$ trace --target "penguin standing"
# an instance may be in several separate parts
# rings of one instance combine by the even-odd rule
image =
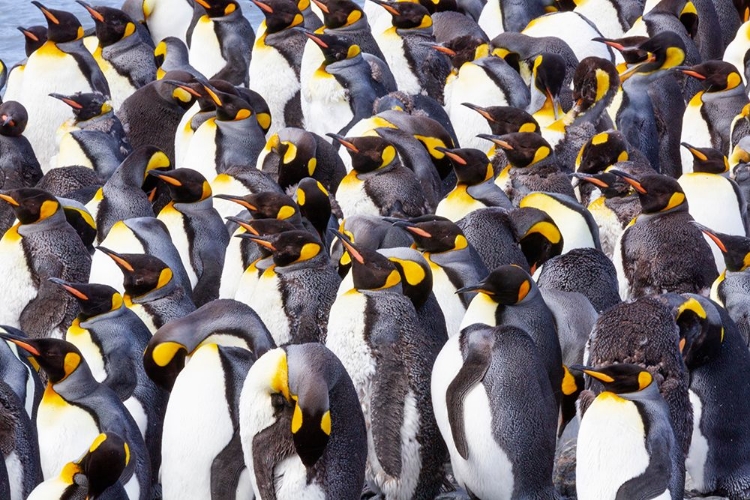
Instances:
[[[614,364],[609,366],[597,368],[576,367],[603,385],[604,389],[589,406],[582,418],[577,440],[576,457],[576,487],[578,497],[582,500],[646,497],[677,500],[684,497],[684,471],[680,446],[670,424],[669,409],[661,395],[651,373],[637,365],[627,364]]]
[[[184,43],[186,40],[186,34],[191,22],[194,12],[194,5],[190,2],[183,0],[135,0],[136,5],[140,4],[139,13],[145,22],[154,44],[158,44],[167,37],[175,37]]]
[[[224,263],[224,257],[229,241],[229,235],[218,212],[213,208],[211,187],[200,173],[189,169],[178,169],[168,172],[156,172],[152,174],[167,184],[172,201],[160,211],[157,218],[166,224],[172,240],[180,255],[183,265],[188,272],[192,284],[194,304],[198,307],[217,298],[219,294],[220,279]]]
[[[22,88],[24,71],[29,56],[44,45],[47,41],[47,28],[44,26],[32,26],[27,28],[19,27],[17,28],[24,36],[24,50],[27,59],[11,67],[10,70],[3,64],[3,73],[7,73],[5,77],[5,85],[6,89],[2,99],[5,101],[16,100]]]
[[[297,498],[357,498],[361,495],[368,452],[368,435],[356,388],[343,363],[329,349],[319,344],[310,343],[299,345],[290,345],[269,351],[256,362],[249,371],[241,392],[239,416],[244,461],[250,470],[255,497],[261,500],[271,499],[290,500]]]
[[[57,133],[60,138],[67,132],[78,130],[91,130],[107,134],[117,141],[120,153],[126,155],[131,152],[131,147],[120,120],[115,114],[109,99],[99,92],[79,93],[70,95],[50,94],[68,105],[75,116],[62,124]]]
[[[438,354],[432,374],[433,405],[437,422],[450,453],[453,474],[459,485],[476,498],[510,499],[520,495],[527,495],[531,498],[557,498],[551,482],[557,422],[556,404],[540,353],[529,336],[519,328],[510,326],[488,327],[484,325],[472,325],[451,338]],[[527,427],[534,421],[534,429]]]
[[[492,0],[483,5],[481,12],[477,20],[479,25],[489,38],[493,38],[504,32],[514,32],[519,33],[534,19],[545,13],[545,2],[540,0],[534,0],[528,3],[520,4],[505,0]]]
[[[0,242],[0,248],[5,257],[0,264],[8,286],[3,288],[0,297],[2,308],[1,323],[19,326],[33,338],[52,337],[61,338],[79,310],[75,301],[47,279],[53,277],[78,282],[87,282],[90,273],[91,258],[84,244],[73,227],[68,224],[59,201],[47,192],[33,188],[23,188],[0,193],[0,199],[11,205],[19,222],[5,232]]]
[[[341,241],[352,258],[353,289],[337,297],[331,309],[325,345],[337,355],[352,378],[367,423],[368,461],[366,476],[368,487],[375,492],[392,499],[435,498],[443,477],[443,464],[447,454],[436,424],[431,401],[429,384],[431,370],[441,345],[433,339],[436,333],[424,330],[418,322],[413,303],[402,293],[400,274],[390,260],[374,251],[356,247],[340,236]]]

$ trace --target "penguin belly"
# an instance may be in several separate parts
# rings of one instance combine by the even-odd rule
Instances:
[[[289,343],[292,339],[289,319],[287,315],[281,290],[282,283],[277,274],[271,269],[267,269],[259,279],[247,303],[252,309],[256,311],[261,319],[268,329],[276,345],[283,345]]]
[[[241,248],[241,239],[236,237],[232,237],[226,249],[224,265],[220,283],[219,298],[225,298],[234,299],[236,294],[240,280],[245,270],[243,263]],[[247,231],[240,226],[233,236],[243,234]]]
[[[28,123],[24,134],[31,144],[38,159],[43,172],[46,174],[51,168],[50,161],[55,152],[55,131],[70,115],[70,108],[62,102],[48,97],[49,93],[58,93],[64,95],[71,95],[77,92],[91,92],[92,88],[87,78],[81,71],[75,58],[57,48],[54,43],[48,42],[29,57],[24,73],[24,83],[17,100],[25,106],[28,114]]]
[[[495,313],[498,305],[484,293],[478,293],[469,305],[457,331],[460,331],[473,324],[485,324],[492,327],[497,326]]]
[[[195,131],[187,149],[183,162],[183,167],[195,170],[202,174],[207,179],[214,179],[217,175],[216,167],[217,155],[217,147],[216,143],[217,133],[216,117],[212,117],[207,120]]]
[[[705,483],[705,468],[709,447],[707,439],[701,432],[700,424],[701,423],[703,404],[698,395],[690,389],[688,392],[691,405],[693,409],[693,428],[691,442],[689,451],[685,461],[686,469],[692,480],[694,489],[698,491],[705,491],[707,485]]]
[[[5,324],[10,326],[19,327],[20,316],[27,304],[37,297],[38,290],[34,283],[23,246],[23,238],[18,232],[18,226],[13,226],[5,233],[0,241],[0,276],[3,276],[3,285],[0,289],[0,324]]]
[[[488,0],[484,6],[477,21],[480,27],[487,35],[490,40],[494,38],[505,31],[504,26],[504,22],[500,4],[502,0]]]
[[[70,485],[58,477],[51,479],[43,482],[35,487],[34,489],[28,497],[27,500],[52,500],[62,498],[64,492]],[[15,500],[16,497],[13,496],[13,491],[11,491],[11,499]],[[10,472],[9,470],[9,477],[11,477]]]
[[[198,280],[197,274],[191,262],[191,245],[186,232],[185,227],[189,224],[184,215],[180,212],[170,203],[162,209],[157,218],[163,222],[167,227],[173,244],[178,251],[181,260],[190,280],[191,287],[195,287]]]
[[[123,281],[124,277],[119,267],[106,255],[101,252],[95,252],[92,258],[92,262],[89,282],[108,285],[114,288],[120,293],[124,292]],[[117,221],[112,227],[107,235],[101,243],[104,247],[119,253],[132,253],[139,254],[146,253],[142,243],[138,239],[130,228],[125,225],[123,221]]]
[[[316,70],[308,88],[309,98],[308,106],[311,120],[306,119],[305,123],[307,130],[322,136],[328,133],[337,133],[350,123],[354,117],[349,101],[349,92],[339,83],[335,77],[322,70]]]
[[[546,37],[553,34],[568,44],[579,61],[591,56],[599,57],[615,63],[613,55],[606,45],[591,40],[603,36],[597,29],[588,24],[584,18],[575,12],[559,12],[552,14],[538,17],[530,22],[521,33],[532,37]]]
[[[326,493],[316,484],[308,482],[306,468],[299,458],[296,454],[283,460],[276,465],[274,469],[274,481],[277,500],[325,500],[327,497]]]
[[[65,339],[77,347],[88,365],[92,374],[97,382],[101,383],[106,379],[107,375],[104,362],[104,357],[100,347],[94,342],[90,331],[81,327],[77,319],[75,319],[65,335]]]
[[[175,159],[175,167],[178,168],[182,167],[185,156],[189,147],[190,142],[194,134],[191,124],[192,118],[201,110],[199,105],[196,101],[193,105],[182,117],[176,130],[174,143]]]
[[[341,181],[335,196],[345,218],[351,217],[355,215],[367,215],[380,216],[380,209],[372,200],[365,190],[365,182],[357,178],[353,171]]]
[[[711,140],[711,133],[707,123],[701,113],[702,105],[702,92],[699,92],[691,99],[686,107],[683,117],[683,124],[680,142],[687,143],[697,148],[713,147]],[[683,175],[693,171],[693,156],[687,148],[680,148],[680,152]],[[730,153],[725,151],[726,154]]]
[[[130,81],[128,77],[119,73],[114,66],[102,56],[102,49],[98,46],[93,53],[94,58],[105,77],[108,83],[110,90],[111,101],[113,109],[117,111],[125,100],[133,94],[137,90]]]
[[[505,93],[490,79],[483,68],[470,62],[464,64],[461,68],[458,76],[451,85],[450,102],[447,98],[450,121],[461,126],[456,127],[456,132],[459,143],[463,148],[475,148],[484,151],[488,141],[475,137],[479,134],[492,134],[491,130],[485,118],[478,113],[461,104],[467,102],[484,107],[509,105]],[[488,4],[499,2],[488,2]]]
[[[538,192],[534,192],[524,197],[518,205],[522,208],[530,207],[542,210],[550,216],[558,227],[563,237],[563,254],[577,248],[595,248],[596,246],[590,229],[585,218],[579,213],[570,208],[544,193]]]
[[[447,390],[464,363],[459,344],[459,335],[454,335],[448,341],[436,358],[431,381],[431,392],[434,396],[433,405],[436,421],[450,453],[454,476],[459,485],[470,490],[477,498],[510,499],[512,495],[514,478],[511,463],[506,453],[498,446],[492,434],[493,424],[489,401],[484,385],[480,382],[470,389],[464,400],[464,413],[466,436],[468,447],[468,460],[464,460],[457,451],[451,430],[446,403]]]
[[[617,240],[622,232],[622,227],[616,214],[605,205],[605,198],[601,196],[589,204],[588,209],[596,222],[599,229],[599,237],[602,250],[611,260],[613,255],[614,250]]]
[[[78,459],[83,455],[100,432],[99,426],[89,412],[82,408],[68,403],[48,385],[38,408],[36,425],[40,448],[40,455],[42,472],[45,479],[56,477],[67,463]]]
[[[94,165],[91,160],[82,149],[78,141],[69,133],[65,133],[60,140],[57,154],[53,157],[52,164],[53,168],[57,168],[69,166],[81,166],[95,170]]]
[[[406,55],[406,48],[403,40],[397,33],[395,28],[391,27],[384,31],[380,36],[375,39],[384,56],[386,61],[392,72],[396,82],[398,90],[408,94],[419,94],[423,91],[418,78],[411,69],[410,63]]]
[[[466,309],[460,297],[456,292],[456,288],[453,284],[444,270],[429,259],[427,259],[433,275],[433,291],[443,313],[445,318],[447,332],[449,336],[453,336],[460,331],[460,326],[466,312]]]
[[[154,318],[141,304],[136,303],[132,303],[132,301],[126,301],[126,306],[138,316],[148,328],[152,335],[158,330],[157,326],[155,325]]]
[[[249,88],[260,94],[266,101],[273,119],[271,126],[267,133],[269,137],[280,129],[286,126],[284,112],[287,104],[300,90],[300,83],[295,71],[284,56],[274,48],[266,45],[263,41],[264,37],[259,35],[253,50],[249,68],[250,75],[263,75],[263,78],[251,78]]]
[[[186,33],[192,20],[193,12],[192,5],[187,3],[183,0],[151,0],[149,1],[144,1],[144,7],[151,11],[147,14],[144,12],[147,21],[147,25],[153,41],[157,44],[166,37],[173,36],[179,38],[181,41],[186,42]]]
[[[454,222],[458,221],[471,212],[487,207],[485,204],[471,197],[467,192],[467,186],[463,185],[459,185],[450,192],[444,199],[440,201],[436,209],[435,215],[445,217]]]
[[[645,471],[649,463],[649,454],[645,446],[645,428],[640,414],[635,404],[611,393],[602,393],[592,403],[581,421],[577,443],[576,483],[577,495],[580,500],[614,500],[621,485],[632,478],[637,477]],[[654,500],[668,500],[672,497],[667,489]]]
[[[11,69],[8,75],[8,79],[6,85],[6,90],[3,96],[3,100],[7,102],[12,100],[17,101],[23,88],[23,79],[25,71],[25,65],[19,65],[12,68]]]
[[[729,44],[726,48],[722,58],[723,61],[728,62],[734,65],[741,76],[744,84],[748,84],[745,75],[744,57],[748,49],[750,49],[750,21],[746,21],[737,31],[735,38]],[[10,78],[9,80],[9,88],[10,86]]]
[[[590,2],[582,2],[573,10],[582,15],[594,23],[603,36],[610,39],[623,37],[624,32],[623,27],[619,21],[620,15],[615,6],[615,3],[610,0],[601,0]]]
[[[10,500],[23,500],[23,480],[25,479],[23,466],[15,449],[5,458],[4,461],[10,484]]]
[[[189,52],[189,64],[209,79],[223,69],[226,64],[224,57],[221,52],[221,47],[215,31],[215,24],[206,14],[199,19],[194,28],[191,40],[191,44]]]
[[[229,443],[234,433],[226,398],[226,384],[225,373],[216,344],[206,344],[196,350],[176,380],[167,405],[163,428],[161,477],[164,500],[211,499],[211,467],[215,458]]]
[[[312,83],[316,78],[316,73],[318,69],[324,63],[325,59],[321,51],[313,41],[307,40],[304,48],[300,66],[301,106],[302,114],[305,128],[310,131],[315,131],[311,128],[325,115],[316,115],[311,113],[310,107],[310,103],[313,99],[314,87]]]

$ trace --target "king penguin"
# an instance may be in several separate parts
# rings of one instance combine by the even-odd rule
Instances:
[[[5,83],[6,89],[2,99],[8,101],[17,99],[19,93],[22,89],[24,71],[29,56],[44,45],[47,41],[47,28],[44,26],[32,26],[27,28],[19,27],[17,28],[25,37],[24,51],[27,59],[18,63],[9,69],[3,65],[4,70],[3,73],[7,71]]]

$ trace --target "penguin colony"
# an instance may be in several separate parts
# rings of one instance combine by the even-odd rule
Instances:
[[[20,27],[27,58],[10,69],[0,62],[0,235],[0,500],[215,500],[326,499],[639,500],[713,496],[750,500],[750,244],[747,203],[750,193],[750,3],[746,0],[366,0],[251,0],[266,19],[254,31],[236,0],[127,0],[120,9],[77,2],[75,14],[32,2],[40,11],[40,26]],[[86,33],[76,16],[91,16],[96,27]]]

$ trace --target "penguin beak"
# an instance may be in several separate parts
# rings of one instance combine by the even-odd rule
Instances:
[[[549,88],[545,88],[547,98],[548,98],[552,105],[553,109],[553,115],[555,120],[559,119],[558,118],[558,115],[559,99],[553,96],[552,93]]]
[[[355,153],[359,153],[359,149],[352,143],[342,136],[332,133],[327,133],[328,136],[334,139],[342,145],[347,149]]]
[[[241,234],[240,237],[248,239],[259,245],[268,249],[274,252],[278,249],[270,242],[255,235],[251,234]]]
[[[18,207],[19,203],[14,199],[10,196],[5,194],[0,194],[0,199],[7,202],[8,203],[13,206]]]
[[[475,292],[484,293],[491,296],[491,293],[484,289],[482,283],[477,285],[464,287],[456,290],[455,294],[463,294]]]
[[[106,248],[99,246],[97,250],[101,251],[111,258],[118,266],[130,272],[134,272],[133,266],[125,260],[122,256],[115,252]]]
[[[94,20],[97,22],[103,23],[105,21],[103,16],[93,8],[92,7],[81,0],[76,0],[76,2],[86,9]]]
[[[193,96],[198,98],[203,96],[196,90],[188,86],[182,82],[175,81],[171,80],[164,80],[164,83],[170,84],[183,90],[187,92]]]
[[[621,84],[631,77],[640,70],[640,68],[647,64],[655,62],[656,58],[655,54],[649,53],[649,54],[645,61],[635,65],[629,69],[619,75],[620,80]]]
[[[604,373],[598,372],[589,367],[579,365],[575,365],[570,367],[570,369],[581,371],[586,374],[602,382],[607,383],[611,383],[615,382],[615,379],[608,375]]]
[[[260,236],[260,233],[247,221],[232,216],[228,216],[226,219],[237,224],[244,229],[250,233],[256,236]],[[236,237],[242,237],[241,234]]]
[[[0,326],[6,333],[0,332],[0,338],[15,344],[34,356],[40,356],[41,352],[31,344],[26,341],[29,340],[24,337],[21,331],[12,327],[4,325],[0,325]]]
[[[22,27],[18,27],[17,29],[27,38],[35,42],[39,42],[39,38],[32,32]]]
[[[81,300],[87,301],[89,300],[88,296],[76,288],[71,284],[63,280],[58,278],[50,277],[48,280],[60,286],[73,296]]]
[[[6,114],[2,114],[4,115],[0,115],[0,119],[2,120],[2,126],[12,125],[16,125],[15,124],[13,120],[12,117]]]
[[[456,163],[460,165],[466,165],[467,161],[459,155],[452,150],[447,148],[437,146],[435,149],[443,153]]]
[[[312,0],[321,10],[323,12],[326,14],[329,14],[330,12],[329,8],[323,3],[318,0]]]
[[[206,9],[211,9],[211,5],[205,0],[195,0],[199,5]]]
[[[479,106],[474,105],[470,103],[460,103],[464,106],[477,112],[481,115],[486,119],[492,122],[496,122],[495,121],[489,113],[483,108]]]
[[[497,136],[486,134],[478,134],[477,137],[487,140],[495,144],[505,150],[512,150],[515,148],[511,144],[506,141],[501,139]]]
[[[592,176],[590,176],[580,173],[575,173],[572,175],[576,178],[583,180],[601,188],[607,188],[610,186],[603,181]]]
[[[262,2],[258,0],[250,0],[263,11],[267,13],[272,14],[274,11],[272,7],[266,3]]]
[[[216,106],[220,107],[224,106],[220,98],[213,88],[211,88],[205,84],[202,85],[204,89],[208,95],[212,100]]]
[[[621,51],[626,50],[625,46],[613,40],[608,39],[599,37],[594,37],[596,38],[592,38],[592,41],[603,43],[621,52]]]
[[[156,170],[152,170],[147,172],[147,174],[157,178],[169,184],[174,186],[181,187],[182,183],[178,180],[174,178],[164,174]]]
[[[428,44],[430,47],[436,50],[449,56],[449,57],[453,57],[457,54],[456,53],[455,51],[444,46],[437,44]]]
[[[642,186],[639,181],[638,181],[632,176],[621,171],[612,169],[609,172],[621,178],[635,189],[638,193],[643,194],[647,194],[647,192]]]
[[[330,48],[329,47],[329,45],[323,41],[320,37],[313,33],[308,30],[303,29],[299,29],[299,31],[301,31],[311,40],[320,47],[324,49]]]
[[[44,5],[37,1],[32,1],[31,3],[40,9],[40,10],[48,21],[54,24],[58,25],[60,23],[57,17],[44,6]]]
[[[401,15],[400,14],[400,12],[395,8],[387,2],[385,2],[381,0],[371,0],[375,3],[379,5],[389,12],[391,14],[395,16]]]
[[[334,235],[339,239],[346,250],[350,255],[352,259],[357,261],[360,265],[365,263],[363,257],[344,234],[336,230],[331,229]]]
[[[684,74],[690,76],[699,80],[705,80],[706,76],[690,68],[678,67],[680,68],[676,68]]]
[[[700,161],[707,161],[707,159],[706,155],[694,147],[689,144],[685,142],[681,142],[681,146],[685,147],[694,157]]]
[[[216,194],[212,197],[226,200],[231,201],[240,205],[246,208],[251,211],[257,211],[258,209],[257,207],[251,204],[245,200],[243,196],[239,196],[224,194]]]
[[[392,224],[397,227],[401,227],[410,232],[416,235],[427,238],[431,238],[433,236],[428,232],[407,221],[400,220]]]
[[[83,108],[83,106],[69,97],[60,94],[52,93],[48,95],[63,102],[72,108],[78,110]]]
[[[723,253],[727,253],[727,248],[718,236],[709,228],[695,221],[691,221],[692,224],[699,229],[715,243]]]

